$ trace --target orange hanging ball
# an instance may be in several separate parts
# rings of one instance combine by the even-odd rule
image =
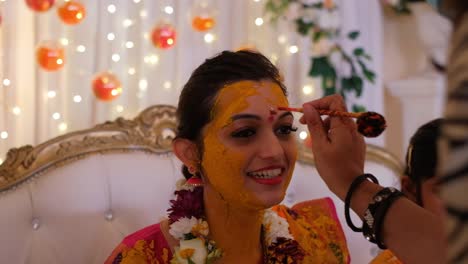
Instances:
[[[215,19],[212,17],[195,16],[192,21],[192,26],[195,30],[200,31],[206,31],[214,27],[215,23]]]
[[[36,51],[36,56],[37,62],[42,69],[49,71],[55,71],[60,69],[64,66],[65,62],[65,50],[63,46],[59,42],[53,41],[43,41],[37,46]]]
[[[55,1],[56,0],[26,0],[26,5],[31,9],[37,12],[44,12],[49,10],[53,5]]]
[[[175,45],[176,39],[176,33],[175,29],[171,24],[165,23],[160,23],[155,26],[155,27],[152,32],[151,38],[153,43],[155,47],[163,49],[167,49],[173,47],[171,46]]]
[[[121,84],[118,78],[113,74],[109,72],[102,72],[97,74],[92,82],[92,86],[94,94],[97,99],[104,101],[111,101],[118,97],[122,93],[122,89]]]
[[[86,14],[86,9],[84,5],[78,1],[75,1],[71,0],[73,1],[68,1],[63,3],[62,5],[58,7],[57,12],[60,18],[65,24],[72,25],[80,23],[84,18]]]

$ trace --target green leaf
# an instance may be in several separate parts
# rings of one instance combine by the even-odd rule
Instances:
[[[316,25],[312,22],[307,22],[309,23],[304,22],[301,18],[297,19],[296,20],[296,28],[297,32],[304,36],[308,35],[310,30]]]
[[[188,258],[187,260],[188,264],[197,264],[191,260],[191,258]]]
[[[323,88],[323,96],[325,96],[332,95],[336,93],[336,91],[335,87],[329,87],[327,88]]]
[[[362,105],[354,104],[352,106],[352,111],[355,112],[366,112],[366,107]]]
[[[289,6],[290,2],[289,0],[268,0],[265,5],[264,10],[265,13],[270,13],[272,22],[276,22],[287,10]]]
[[[361,97],[363,89],[363,79],[358,76],[353,76],[352,79],[353,84],[355,92],[357,97]]]
[[[359,97],[362,95],[363,87],[363,82],[362,78],[357,75],[352,75],[351,77],[347,78],[342,78],[341,81],[341,87],[343,91],[350,92],[354,91],[355,92],[357,97]]]
[[[367,70],[363,72],[367,80],[368,80],[372,83],[374,83],[376,75],[373,71]]]
[[[369,82],[374,83],[375,79],[375,75],[376,76],[374,72],[368,69],[366,65],[360,60],[358,60],[358,63],[360,66],[363,74]]]
[[[353,52],[355,56],[361,56],[365,55],[364,49],[362,48],[355,48]]]
[[[311,67],[309,72],[309,76],[316,77],[320,76],[323,77],[327,78],[336,79],[337,76],[335,68],[330,62],[327,56],[322,56],[324,57],[315,57],[311,59]]]
[[[325,32],[324,32],[320,30],[319,31],[315,31],[314,30],[312,39],[314,43],[318,42],[322,37],[326,36]]]
[[[348,34],[348,38],[349,38],[353,40],[357,39],[359,37],[360,33],[359,31],[353,31]]]

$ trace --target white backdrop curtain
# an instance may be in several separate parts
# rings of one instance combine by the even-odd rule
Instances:
[[[307,75],[310,65],[310,40],[296,34],[293,26],[281,22],[275,29],[265,18],[263,25],[257,26],[255,20],[264,16],[264,0],[214,0],[210,2],[216,13],[216,26],[210,31],[216,38],[211,44],[204,41],[204,33],[194,31],[191,26],[189,14],[195,0],[81,0],[88,11],[83,22],[73,26],[64,25],[56,14],[56,8],[44,13],[36,13],[27,8],[24,0],[0,0],[0,9],[2,20],[0,27],[0,158],[3,158],[8,149],[26,144],[37,144],[65,132],[87,128],[97,123],[123,116],[129,118],[134,117],[139,111],[152,104],[176,104],[180,90],[194,68],[206,58],[226,49],[232,50],[247,45],[255,47],[276,63],[282,71],[289,90],[291,103],[296,104],[322,96],[319,87],[310,95],[303,95],[302,87],[313,82]],[[340,2],[342,32],[361,30],[361,36],[355,44],[343,39],[344,49],[351,50],[358,44],[364,46],[373,59],[369,66],[377,73],[376,84],[365,84],[363,97],[356,100],[370,110],[383,113],[382,61],[382,14],[379,0],[347,0]],[[35,47],[42,40],[61,40],[67,42],[65,67],[56,72],[46,72],[38,67],[35,60]],[[112,102],[102,102],[95,99],[91,86],[91,82],[96,73],[109,70],[117,75],[123,86],[123,94]],[[155,24],[162,19],[169,19],[177,29],[176,46],[167,50],[160,50],[154,47],[148,37]],[[292,55],[287,48],[292,45],[297,45],[300,50]],[[382,136],[369,142],[383,145],[384,140]],[[172,6],[174,11],[171,15],[164,12],[165,6]],[[110,5],[116,6],[114,14],[108,11]],[[121,58],[117,62],[111,59],[115,53]],[[108,33],[113,33],[116,39],[108,40]],[[125,47],[129,40],[134,44],[132,48]],[[83,99],[78,104],[73,99],[79,96]],[[55,97],[50,97],[49,91],[55,92]]]

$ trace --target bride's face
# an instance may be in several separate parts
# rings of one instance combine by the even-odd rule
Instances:
[[[202,165],[206,178],[206,182],[228,202],[234,205],[256,208],[267,208],[281,202],[284,196],[292,175],[296,159],[297,151],[295,140],[292,113],[283,111],[270,111],[278,106],[288,106],[288,102],[280,87],[276,83],[269,81],[241,81],[223,87],[217,96],[212,115],[212,121],[203,129],[204,147]]]

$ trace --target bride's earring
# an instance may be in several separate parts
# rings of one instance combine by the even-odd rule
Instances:
[[[193,176],[187,180],[186,184],[193,187],[201,187],[203,186],[203,182],[201,178],[199,176],[197,168],[193,165],[189,165],[188,168],[189,173]]]

